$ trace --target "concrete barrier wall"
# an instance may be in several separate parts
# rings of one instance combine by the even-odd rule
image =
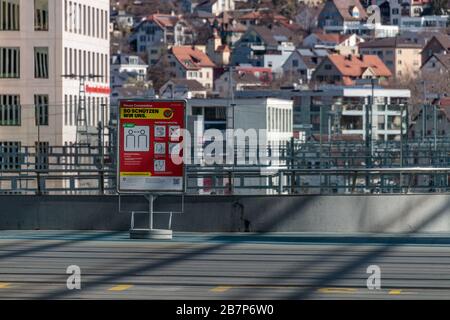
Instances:
[[[174,214],[172,227],[176,231],[209,232],[344,232],[350,233],[365,232],[409,233],[416,232],[450,232],[450,195],[356,195],[350,196],[186,196],[184,214]],[[119,212],[118,196],[0,196],[0,230],[128,230],[130,225],[130,213]],[[148,206],[144,197],[131,196],[122,198],[122,210],[147,210]],[[180,197],[161,197],[156,201],[155,210],[169,210],[176,211],[180,209]],[[168,215],[157,214],[155,227],[167,227]],[[137,226],[143,226],[148,223],[143,215],[138,215],[136,221]]]

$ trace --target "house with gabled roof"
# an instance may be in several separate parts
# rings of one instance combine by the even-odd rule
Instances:
[[[151,48],[163,45],[182,45],[191,44],[193,37],[190,29],[190,25],[180,16],[173,14],[153,14],[143,18],[133,29],[129,41],[134,50],[139,53],[145,53]]]
[[[426,60],[424,64],[422,65],[421,70],[422,74],[430,74],[439,75],[446,74],[444,73],[450,74],[450,54],[445,53],[442,53],[438,54],[434,54]]]
[[[160,98],[167,99],[181,99],[202,98],[206,98],[207,94],[207,90],[201,83],[196,80],[188,79],[170,79],[159,89]]]
[[[328,50],[324,49],[300,48],[291,53],[289,57],[285,62],[282,67],[283,75],[293,81],[299,81],[303,83],[308,83],[311,79],[313,73],[317,67],[325,57],[329,55]]]
[[[450,35],[440,34],[442,33],[437,33],[429,40],[423,48],[422,53],[421,51],[422,60],[422,64],[424,64],[429,58],[435,54],[450,54]]]
[[[359,0],[327,0],[323,8],[318,17],[318,27],[323,28],[327,26],[344,26],[347,24],[358,24],[366,21],[368,17],[366,12],[364,8],[361,4]]]
[[[414,78],[417,77],[420,71],[421,63],[421,51],[426,41],[426,37],[406,37],[402,35],[402,36],[375,39],[359,44],[359,53],[366,55],[378,55],[380,58],[392,72],[395,78],[404,79]]]
[[[325,83],[347,85],[355,85],[358,79],[371,79],[376,78],[378,82],[382,82],[392,77],[392,73],[377,55],[347,55],[331,54],[323,59],[313,74],[312,80],[319,83]]]
[[[294,42],[296,38],[295,34],[285,27],[274,25],[272,26],[252,26],[247,31],[235,45],[232,53],[231,64],[236,65],[241,64],[249,64],[255,66],[268,66],[278,64],[278,60],[287,58],[286,52],[292,52],[295,48]],[[264,57],[268,55],[272,55],[269,60]]]
[[[174,46],[169,51],[167,56],[169,63],[169,69],[167,70],[170,74],[171,78],[185,79],[196,80],[208,90],[212,90],[213,86],[213,77],[214,69],[216,66],[208,56],[205,51],[193,46]]]

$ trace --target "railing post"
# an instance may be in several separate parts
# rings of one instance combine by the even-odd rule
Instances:
[[[283,192],[283,180],[284,178],[283,171],[280,170],[279,173],[279,179],[278,192],[280,196]]]

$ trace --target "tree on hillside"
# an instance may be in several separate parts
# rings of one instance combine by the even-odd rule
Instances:
[[[165,49],[161,51],[161,57],[156,65],[150,69],[148,75],[148,79],[152,81],[153,85],[154,90],[159,90],[161,86],[165,84],[171,77],[170,73],[168,71],[170,68],[168,57],[168,51],[169,50]]]
[[[301,26],[303,30],[304,30],[308,33],[310,33],[317,27],[318,17],[319,14],[321,10],[322,6],[309,6],[304,4],[300,4],[298,9],[298,13],[295,17],[295,22]]]
[[[297,0],[272,0],[272,4],[273,4],[275,10],[284,16],[285,16],[293,20],[298,11],[299,7],[299,4]]]
[[[392,79],[389,84],[391,87],[408,89],[411,91],[410,106],[410,112],[417,112],[423,104],[430,103],[430,96],[443,96],[450,95],[450,71],[439,73],[422,72],[416,77],[408,77],[400,80],[396,79]],[[428,100],[425,100],[425,96],[427,96]]]
[[[448,0],[432,0],[431,3],[431,13],[434,15],[445,15],[448,10]]]

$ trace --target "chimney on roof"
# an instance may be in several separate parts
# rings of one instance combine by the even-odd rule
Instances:
[[[171,12],[171,16],[175,16],[175,11],[173,9]]]

